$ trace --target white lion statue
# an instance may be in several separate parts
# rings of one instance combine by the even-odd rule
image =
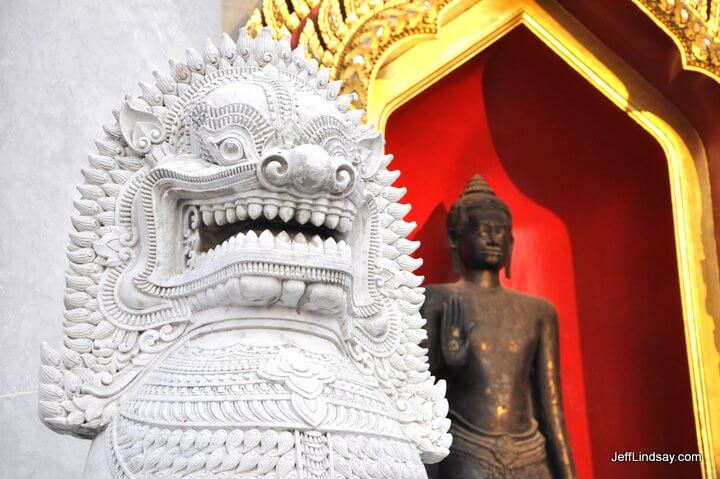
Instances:
[[[339,95],[341,86],[299,48],[291,50],[289,37],[276,42],[268,29],[253,38],[243,29],[236,44],[226,35],[218,48],[209,41],[203,54],[189,49],[186,63],[171,62],[172,77],[155,72],[156,85],[141,83],[141,96],[127,98],[89,159],[72,223],[64,319],[64,344],[60,351],[43,346],[39,409],[42,420],[55,431],[94,439],[84,475],[89,478],[209,477],[246,478],[425,478],[424,465],[447,456],[450,440],[444,384],[430,375],[419,308],[423,300],[422,278],[412,273],[422,262],[409,256],[419,244],[405,238],[415,225],[402,220],[410,206],[398,203],[406,190],[391,186],[400,173],[386,169],[393,157],[384,154],[382,135],[360,122],[364,112],[350,109],[351,95]]]

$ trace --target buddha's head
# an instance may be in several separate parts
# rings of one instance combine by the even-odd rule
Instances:
[[[465,270],[487,270],[498,271],[505,266],[506,277],[510,278],[510,266],[514,239],[512,235],[512,217],[508,207],[496,194],[481,176],[476,175],[471,178],[462,194],[451,207],[447,220],[447,232],[453,258],[454,268],[457,272],[460,263]]]

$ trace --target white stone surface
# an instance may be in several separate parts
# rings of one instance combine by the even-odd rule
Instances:
[[[52,433],[39,422],[36,411],[37,376],[41,341],[61,344],[64,276],[67,265],[66,250],[73,200],[79,196],[74,187],[80,179],[79,168],[87,164],[87,155],[103,124],[112,120],[111,109],[119,103],[126,92],[137,92],[137,80],[152,81],[152,70],[168,71],[167,58],[183,58],[185,46],[203,47],[206,37],[220,38],[220,0],[129,0],[107,1],[83,0],[7,0],[0,2],[0,158],[3,174],[0,196],[4,216],[0,246],[0,412],[0,477],[27,478],[79,478],[90,442]]]
[[[410,256],[420,245],[405,238],[415,225],[403,220],[410,206],[399,203],[405,189],[390,186],[400,174],[386,169],[393,158],[385,153],[381,134],[360,122],[364,112],[349,109],[353,95],[339,95],[340,82],[328,83],[329,70],[321,69],[299,49],[291,52],[289,37],[276,42],[267,28],[254,40],[243,30],[236,42],[226,35],[174,64],[172,76],[156,75],[155,84],[142,84],[142,95],[122,101],[83,171],[69,247],[63,349],[43,348],[39,395],[41,415],[47,425],[59,432],[90,436],[102,431],[93,442],[85,477],[103,479],[178,474],[188,478],[226,477],[227,473],[261,477],[314,478],[426,478],[422,461],[435,463],[447,455],[450,442],[445,386],[429,374],[419,307],[423,300],[420,278],[412,273],[422,262]]]

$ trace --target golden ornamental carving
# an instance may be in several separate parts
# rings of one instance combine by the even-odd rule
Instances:
[[[319,60],[322,65],[331,68],[331,80],[344,80],[344,92],[357,92],[356,107],[364,107],[371,82],[379,67],[381,59],[394,44],[413,36],[436,34],[438,26],[438,19],[453,0],[397,0],[393,1],[373,0],[263,0],[261,7],[253,12],[246,26],[252,32],[256,34],[263,25],[269,27],[277,39],[299,29],[298,44],[303,45],[310,56]],[[649,16],[675,41],[681,51],[684,68],[701,72],[720,82],[720,0],[633,0],[638,7]]]
[[[701,72],[720,82],[720,0],[633,0],[636,4],[658,24],[675,42],[681,51],[684,68]]]
[[[276,39],[299,28],[298,44],[304,46],[308,55],[319,60],[322,65],[331,69],[330,80],[343,80],[343,92],[348,93],[353,92],[357,94],[354,105],[361,108],[365,107],[368,90],[384,56],[390,52],[391,47],[408,38],[418,36],[431,36],[437,33],[440,13],[450,5],[451,0],[407,0],[385,1],[342,0],[320,1],[295,0],[289,3],[284,0],[264,0],[260,9],[255,10],[245,26],[254,35],[264,26],[270,27]]]

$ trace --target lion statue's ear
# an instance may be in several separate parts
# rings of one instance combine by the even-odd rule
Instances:
[[[163,142],[165,138],[165,133],[163,123],[157,116],[150,112],[139,109],[132,104],[132,100],[128,100],[123,105],[120,111],[119,117],[119,121],[121,132],[125,141],[130,148],[140,155],[144,155],[150,152],[154,144],[158,144]]]
[[[382,135],[376,131],[375,133],[359,140],[359,161],[360,159],[358,167],[362,178],[368,178],[374,175],[377,171],[383,158],[384,142]]]

